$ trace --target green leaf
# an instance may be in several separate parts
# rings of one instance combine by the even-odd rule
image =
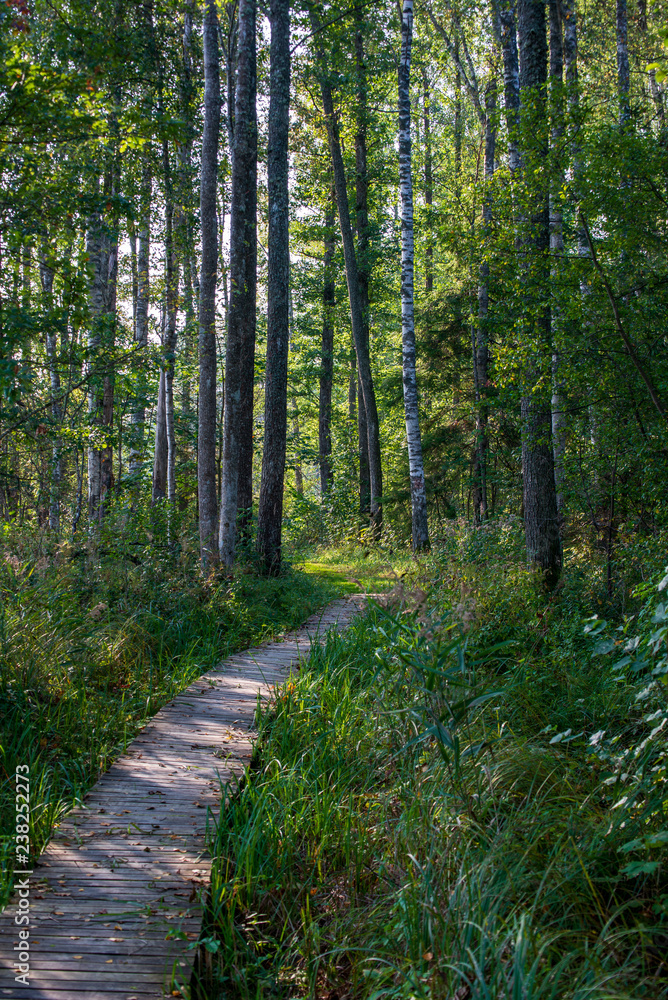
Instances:
[[[613,651],[616,647],[616,643],[611,639],[604,639],[597,643],[594,648],[593,653],[594,656],[598,656],[605,655]]]
[[[622,874],[633,877],[643,874],[652,874],[659,868],[659,862],[648,862],[633,862],[627,865],[622,868]]]

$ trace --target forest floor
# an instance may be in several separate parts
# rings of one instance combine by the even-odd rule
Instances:
[[[303,564],[339,583],[385,593],[345,636],[330,638],[263,714],[253,765],[223,814],[211,846],[214,857],[209,915],[200,957],[210,979],[196,995],[207,1000],[260,998],[494,1000],[499,998],[601,1000],[668,997],[668,744],[666,610],[661,601],[665,538],[639,542],[618,552],[612,593],[601,554],[592,546],[571,544],[560,587],[547,597],[524,563],[519,529],[513,522],[447,537],[422,561],[344,549],[314,552]]]

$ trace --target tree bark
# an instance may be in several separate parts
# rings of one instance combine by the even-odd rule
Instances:
[[[167,473],[168,451],[166,416],[166,394],[165,390],[166,382],[164,367],[160,372],[156,416],[152,486],[152,501],[156,502],[165,498],[167,494]]]
[[[184,327],[183,334],[183,356],[186,366],[186,373],[182,381],[182,392],[181,401],[183,421],[188,442],[192,429],[192,386],[189,372],[194,356],[196,329],[196,319],[192,273],[194,257],[194,217],[192,153],[194,137],[194,127],[190,123],[187,138],[179,148],[179,168],[178,172],[179,204],[175,219],[179,255],[182,263]],[[193,50],[193,25],[195,5],[194,0],[187,0],[184,15],[182,42],[183,52],[181,79],[181,100],[184,118],[187,122],[192,123],[195,114],[194,101],[196,93],[192,72]]]
[[[53,291],[54,269],[50,260],[49,244],[45,242],[40,255],[40,276],[45,310],[49,317],[46,333],[46,353],[51,393],[51,415],[54,435],[52,453],[49,513],[49,529],[57,534],[60,530],[60,495],[62,475],[62,462],[61,457],[62,441],[61,434],[62,414],[60,400],[60,377],[58,363],[58,352],[57,335],[53,313]]]
[[[557,509],[561,530],[563,526],[564,506],[564,462],[566,442],[566,424],[564,404],[565,389],[560,368],[560,355],[558,347],[560,328],[560,307],[553,293],[551,310],[552,376],[551,418],[553,454]],[[549,41],[552,126],[551,137],[555,166],[563,135],[563,78],[564,60],[560,0],[549,0]],[[563,223],[563,214],[561,206],[561,192],[563,185],[564,173],[562,169],[555,169],[555,176],[551,184],[549,210],[550,250],[552,257],[551,282],[553,290],[557,288],[561,266],[559,260],[564,254]]]
[[[335,287],[335,279],[333,267],[334,255],[335,192],[332,187],[329,203],[325,215],[324,255],[322,301],[323,309],[323,317],[321,341],[321,367],[319,381],[319,457],[321,488],[321,497],[324,498],[332,488],[333,482],[331,423],[333,372]]]
[[[549,210],[547,185],[540,179],[541,167],[545,169],[548,152],[548,130],[546,97],[547,69],[547,51],[545,7],[534,0],[518,0],[518,12],[522,130],[523,142],[522,157],[525,185],[525,199],[530,215],[523,223],[523,277],[526,290],[524,328],[530,357],[524,374],[524,393],[521,401],[523,490],[524,516],[527,556],[530,564],[543,572],[545,586],[552,589],[557,583],[561,568],[561,550],[551,435],[551,408],[535,385],[539,381],[541,364],[549,343]]]
[[[199,385],[198,444],[198,488],[200,555],[202,566],[205,571],[217,562],[216,531],[217,506],[215,472],[216,408],[216,365],[215,300],[218,254],[218,241],[216,208],[218,152],[220,119],[220,87],[217,8],[214,0],[207,0],[203,28],[205,84],[204,103],[204,122],[201,161],[200,206],[202,247],[199,306]]]
[[[363,313],[360,299],[358,269],[349,210],[348,195],[338,124],[334,110],[331,87],[329,83],[324,53],[317,34],[320,28],[319,20],[312,9],[310,15],[312,27],[315,33],[317,54],[320,65],[320,86],[335,184],[337,205],[342,241],[350,306],[351,320],[363,400],[367,421],[371,495],[371,518],[375,536],[379,537],[382,526],[382,473],[378,413],[369,356],[369,345],[365,342]]]
[[[247,119],[249,156],[248,160],[246,232],[245,240],[246,260],[245,273],[248,286],[248,299],[246,307],[245,326],[241,355],[241,393],[239,475],[237,506],[240,515],[239,527],[245,539],[250,540],[253,500],[254,411],[255,356],[256,336],[257,245],[257,124],[256,97],[257,87],[255,22],[256,16],[256,0],[253,1],[253,19],[252,44],[247,44],[247,57],[249,65],[249,86]]]
[[[267,338],[265,396],[265,430],[258,518],[258,552],[261,570],[270,575],[278,575],[281,564],[281,539],[287,428],[287,377],[289,334],[289,218],[288,187],[288,143],[290,88],[290,23],[289,0],[271,0],[270,96],[267,165],[268,175],[268,217]]]
[[[488,518],[487,477],[488,453],[487,425],[488,421],[489,363],[489,343],[488,326],[490,269],[487,260],[480,265],[478,292],[478,323],[473,351],[474,371],[474,384],[476,399],[476,437],[473,492],[475,521],[479,524]],[[492,222],[491,196],[489,191],[495,168],[496,135],[495,122],[497,90],[495,80],[490,80],[485,91],[485,111],[486,115],[484,172],[486,189],[482,206],[482,236],[484,242],[489,239]]]
[[[624,129],[630,122],[630,105],[629,101],[630,81],[630,70],[628,48],[628,31],[627,0],[616,0],[616,44],[618,91],[620,124]]]
[[[426,210],[425,215],[426,240],[425,255],[425,292],[430,293],[433,289],[433,173],[431,127],[431,100],[429,84],[426,68],[423,68],[423,86],[424,92],[423,103],[424,141],[424,194]]]
[[[116,285],[118,245],[113,226],[104,225],[98,210],[89,219],[87,238],[87,253],[90,269],[89,299],[90,321],[88,336],[88,372],[89,380],[88,409],[90,430],[88,452],[88,514],[90,527],[101,521],[103,514],[103,500],[111,485],[113,478],[107,428],[111,426],[113,417],[113,373],[109,373],[108,362],[113,347],[116,303]],[[113,194],[112,179],[108,177],[104,187],[107,198]]]
[[[414,317],[414,221],[412,183],[412,162],[410,103],[410,78],[413,25],[413,0],[403,0],[401,46],[401,54],[398,75],[399,137],[399,159],[402,251],[401,266],[402,360],[402,377],[409,466],[412,521],[412,545],[414,553],[429,549],[426,491],[420,428],[416,368],[416,351]]]
[[[355,162],[356,167],[355,178],[357,249],[358,279],[364,340],[368,354],[370,345],[369,312],[370,251],[368,212],[367,124],[368,114],[368,91],[364,45],[362,8],[358,7],[355,12],[356,25],[355,40],[357,102],[356,107]],[[371,505],[370,467],[368,445],[368,425],[362,392],[358,391],[358,420],[360,513],[365,520],[369,517]]]
[[[129,462],[129,472],[131,477],[136,478],[141,470],[144,459],[144,435],[146,396],[144,365],[144,356],[148,342],[148,318],[150,295],[149,268],[151,198],[152,180],[150,160],[147,153],[143,163],[140,193],[140,215],[138,223],[137,244],[137,294],[134,333],[134,342],[138,352],[137,369],[133,406],[130,417],[131,428]]]
[[[237,513],[252,505],[252,477],[252,434],[257,246],[256,241],[256,214],[257,130],[256,105],[256,0],[240,0],[237,57],[232,178],[230,255],[230,303],[226,357],[226,378],[223,455],[219,541],[221,561],[228,570],[233,566],[237,537]]]
[[[177,337],[178,294],[179,282],[179,265],[174,236],[174,218],[175,214],[171,167],[167,139],[163,143],[163,164],[165,192],[165,334],[163,345],[165,412],[165,426],[167,446],[167,499],[172,503],[176,501],[176,445],[174,419],[174,378]]]
[[[518,128],[519,124],[520,94],[520,85],[514,0],[501,0],[500,9],[500,16],[502,51],[504,74],[504,101],[506,124],[508,135],[508,166],[513,175],[519,167]]]

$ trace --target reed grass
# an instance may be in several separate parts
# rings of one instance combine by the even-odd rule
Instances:
[[[634,680],[594,653],[581,621],[601,593],[572,561],[560,592],[546,605],[529,573],[507,551],[497,562],[437,550],[427,563],[409,569],[394,591],[342,637],[331,637],[288,682],[262,717],[254,762],[243,781],[229,793],[211,844],[214,861],[209,905],[191,995],[209,1000],[307,997],[319,1000],[507,1000],[633,1000],[668,997],[668,875],[666,871],[666,795],[662,769],[668,747],[654,720],[666,695],[658,689],[649,714]],[[612,749],[646,747],[633,763],[608,760],[597,750],[602,739]],[[619,806],[620,784],[643,787],[633,806]],[[643,841],[652,860],[624,867]]]
[[[29,765],[31,797],[30,841],[33,857],[43,848],[60,816],[74,805],[161,706],[226,655],[294,627],[339,592],[331,583],[289,568],[276,580],[260,579],[244,564],[234,578],[200,579],[194,540],[185,557],[144,540],[140,561],[133,546],[133,561],[122,559],[126,538],[120,534],[110,552],[108,538],[99,547],[49,546],[45,536],[5,531],[0,559],[0,850],[4,874],[0,886],[0,905],[4,905],[10,892],[15,825],[14,802],[16,765]]]

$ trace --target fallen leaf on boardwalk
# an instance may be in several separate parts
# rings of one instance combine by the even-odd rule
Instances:
[[[54,915],[64,915],[64,911],[54,911]]]
[[[108,960],[107,960],[105,964],[112,964],[114,960],[112,959]]]
[[[123,942],[125,939],[121,937],[111,937],[110,936],[109,941],[114,942]]]
[[[123,929],[122,925],[114,925],[114,929],[119,931],[123,930]]]
[[[74,957],[72,958],[77,959],[82,959],[83,957],[83,955],[76,955],[76,954],[72,956]]]

